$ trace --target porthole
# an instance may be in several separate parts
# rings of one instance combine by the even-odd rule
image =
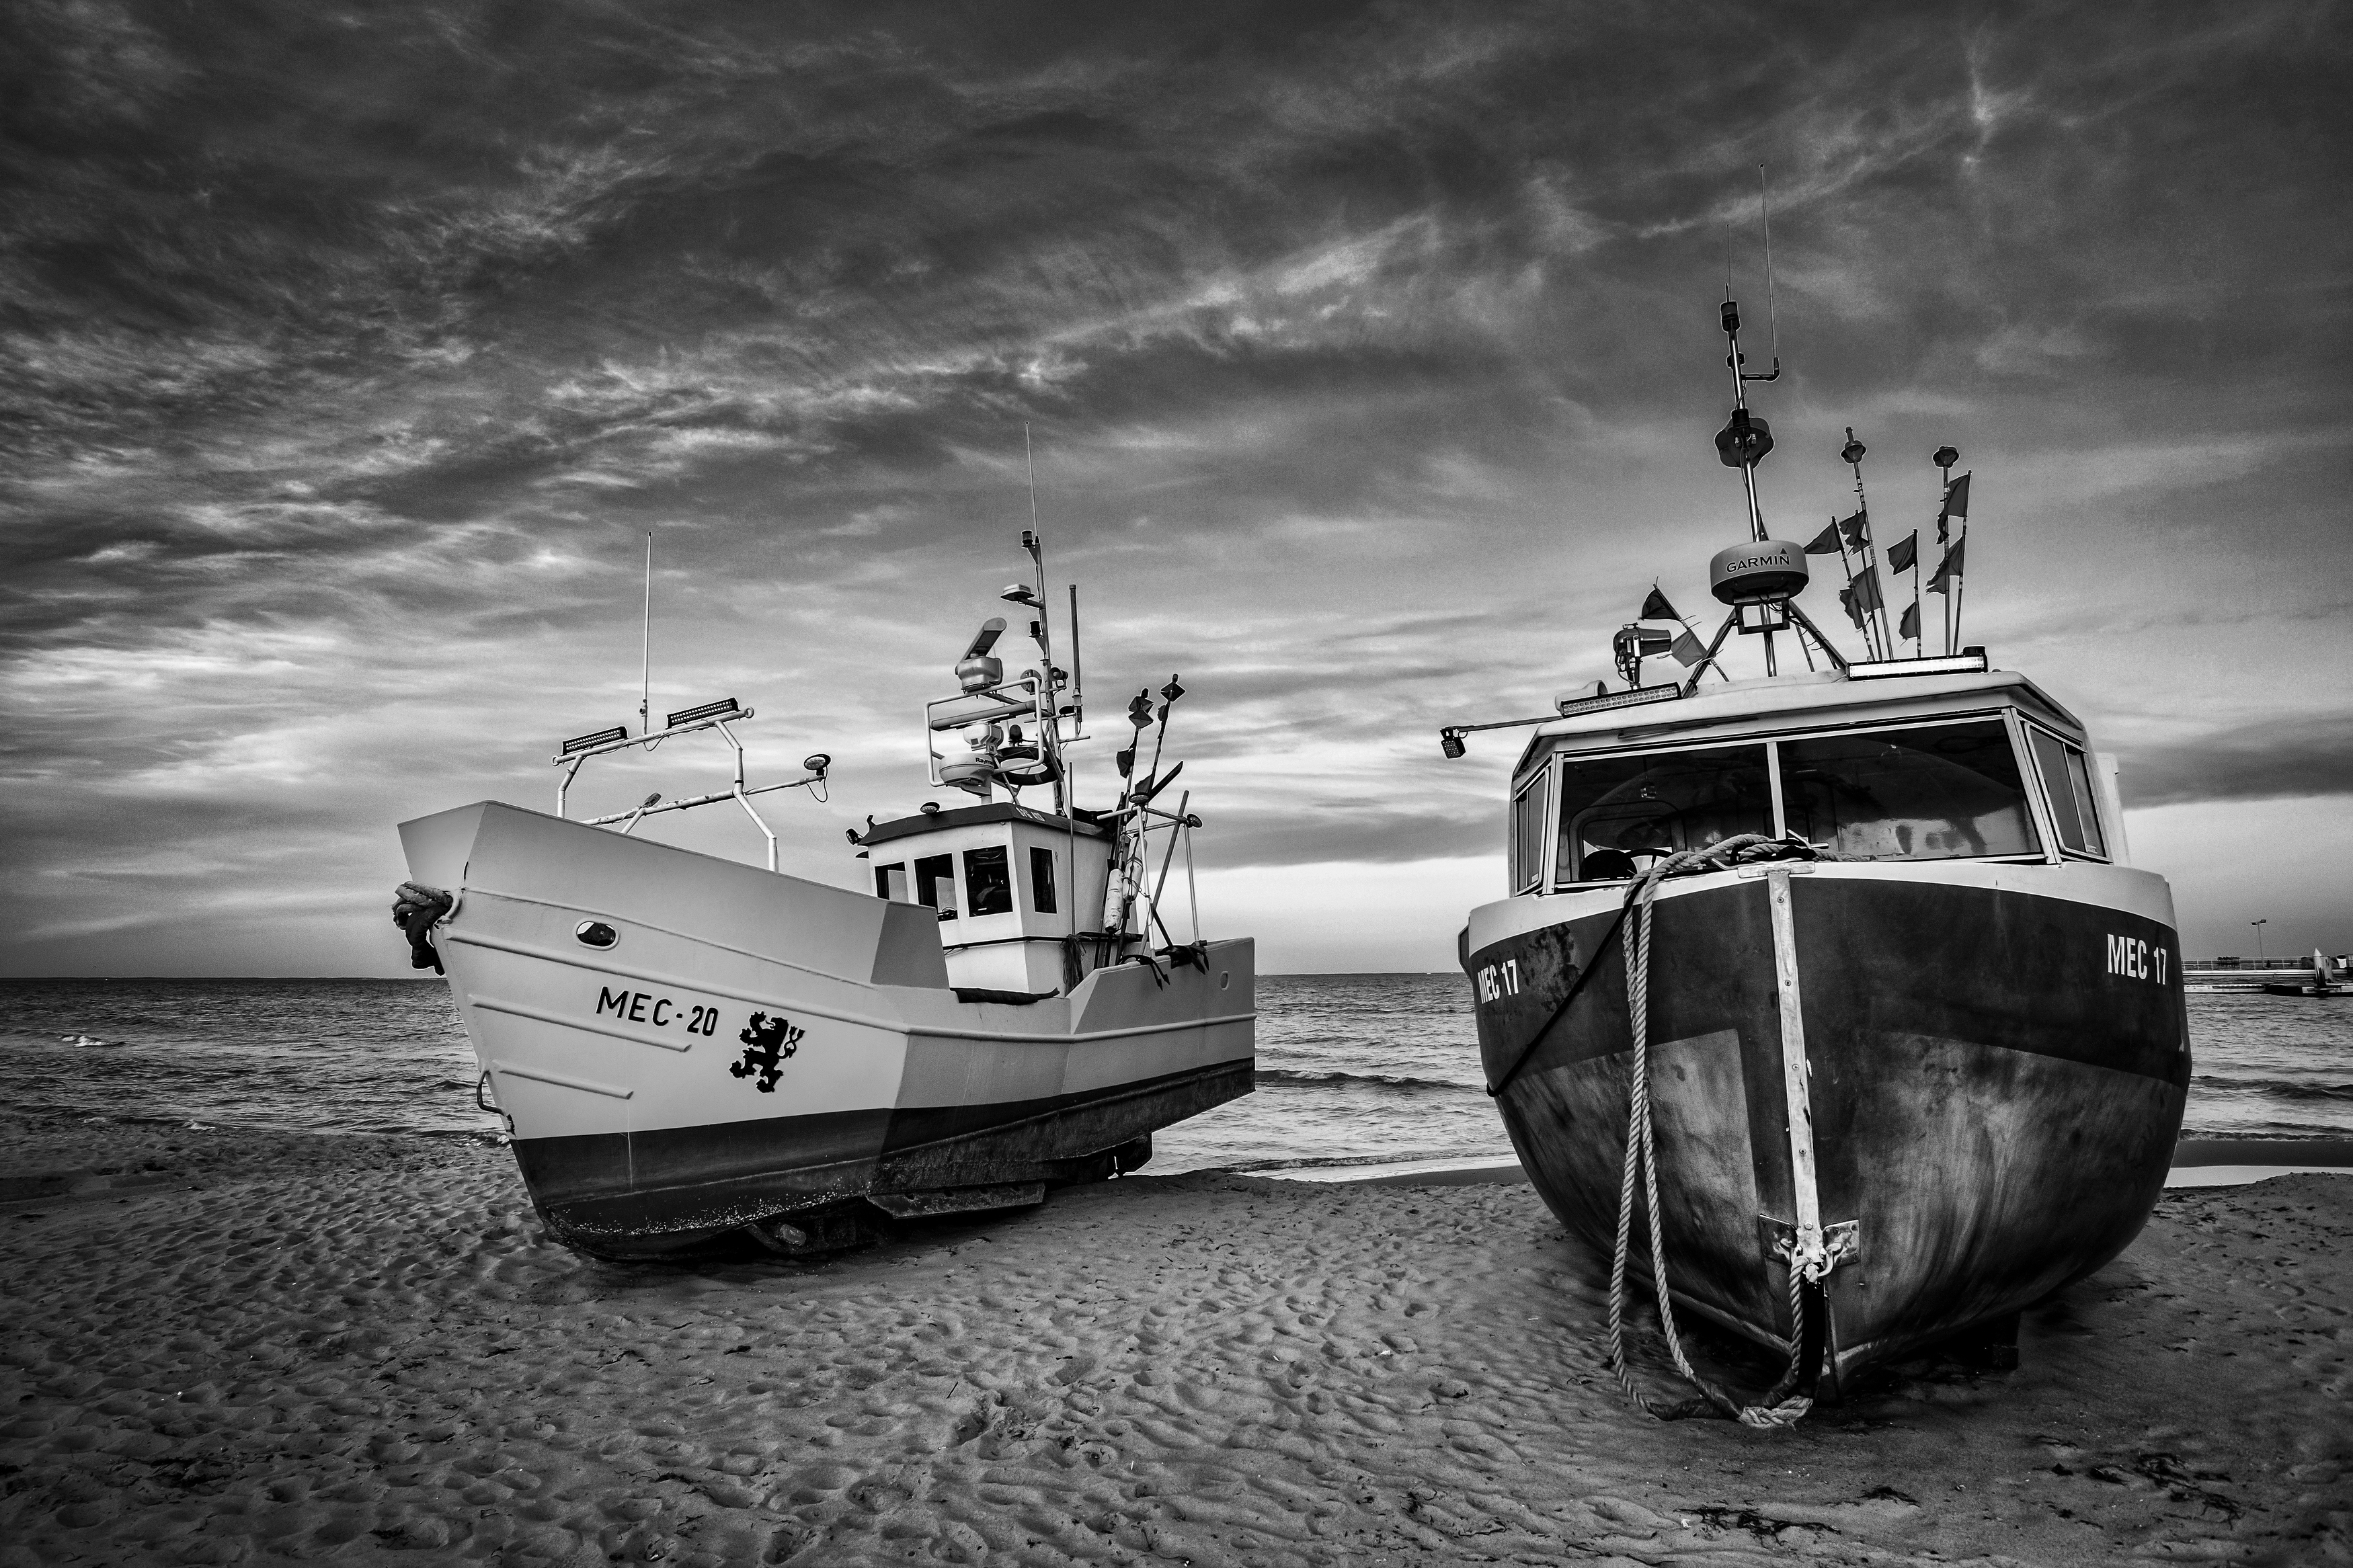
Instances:
[[[617,942],[618,932],[609,924],[595,921],[584,921],[575,929],[575,938],[583,944],[591,948],[607,949],[613,947]]]
[[[1230,977],[1229,972],[1220,972],[1219,984],[1221,991],[1229,988]]]

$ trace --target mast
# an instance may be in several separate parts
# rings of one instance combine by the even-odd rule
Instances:
[[[1741,471],[1752,543],[1767,542],[1754,470],[1774,444],[1767,422],[1752,416],[1746,403],[1746,385],[1751,382],[1768,382],[1778,379],[1780,370],[1777,354],[1770,373],[1755,375],[1745,371],[1745,357],[1739,347],[1740,319],[1737,302],[1728,295],[1721,307],[1721,323],[1728,342],[1726,363],[1734,378],[1735,402],[1729,423],[1715,438],[1722,462]],[[1767,677],[1778,674],[1772,631],[1763,632]]]
[[[649,529],[646,533],[645,552],[643,612],[641,628],[641,699],[639,708],[641,733],[649,733],[649,647],[651,565],[654,534]]]

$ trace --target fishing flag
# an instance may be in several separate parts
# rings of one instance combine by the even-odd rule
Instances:
[[[1705,646],[1686,628],[1676,638],[1668,650],[1671,657],[1686,668],[1696,665],[1706,658]]]
[[[1916,563],[1917,549],[1917,534],[1916,531],[1890,547],[1886,556],[1891,570],[1898,574],[1914,570]]]
[[[1856,513],[1840,521],[1837,526],[1844,534],[1849,546],[1861,552],[1870,542],[1867,524],[1867,510],[1859,510]]]
[[[1883,609],[1883,600],[1876,566],[1867,567],[1853,578],[1852,590],[1857,608],[1866,612]]]
[[[1966,541],[1954,545],[1926,583],[1925,591],[1943,594],[1948,591],[1947,584],[1963,574],[1963,555]]]
[[[1916,598],[1905,611],[1898,624],[1898,637],[1905,639],[1917,639],[1920,635],[1920,605]]]
[[[1837,522],[1834,521],[1803,547],[1804,552],[1810,554],[1829,554],[1840,552],[1841,545]]]
[[[1947,488],[1944,500],[1937,521],[1937,537],[1940,543],[1948,540],[1948,525],[1954,520],[1967,522],[1971,474],[1966,473],[1958,479],[1950,482]]]
[[[1858,631],[1865,628],[1864,614],[1858,605],[1855,588],[1851,585],[1839,590],[1839,599],[1851,622]]]
[[[1641,610],[1638,620],[1678,620],[1682,619],[1655,583]]]

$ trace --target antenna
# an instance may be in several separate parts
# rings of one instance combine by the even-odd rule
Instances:
[[[654,535],[649,529],[646,535],[643,613],[641,634],[641,699],[639,707],[641,732],[649,732],[649,647],[651,566]]]
[[[1769,204],[1766,178],[1766,166],[1761,161],[1758,166],[1766,271],[1768,294],[1768,328],[1775,376],[1778,374],[1778,332],[1770,236]]]
[[[1032,539],[1040,531],[1037,500],[1034,464],[1029,424],[1024,421],[1025,467],[1027,470],[1029,504],[1032,519]],[[1036,550],[1032,545],[1033,555]]]
[[[1050,608],[1048,601],[1043,561],[1042,531],[1039,514],[1032,440],[1029,422],[1023,422],[1025,466],[1032,525],[1021,534],[1021,544],[1032,562],[1033,584],[1021,602],[1037,608],[1039,618],[1030,625],[1043,660],[1039,676],[1045,731],[1039,740],[1055,764],[1052,785],[1057,812],[1071,811],[1074,787],[1061,755],[1064,742],[1056,684]]]
[[[1074,730],[1083,729],[1083,671],[1078,606],[1078,585],[1074,583],[1069,584],[1070,616],[1072,648],[1071,699],[1075,720]]]

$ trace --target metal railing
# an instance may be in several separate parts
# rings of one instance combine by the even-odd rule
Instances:
[[[690,809],[731,799],[737,802],[765,839],[767,869],[779,870],[779,837],[752,804],[749,796],[806,786],[821,802],[831,758],[824,753],[814,753],[802,764],[810,772],[801,779],[754,787],[746,786],[744,747],[731,724],[754,717],[754,710],[740,707],[731,700],[702,705],[670,715],[664,730],[633,736],[623,731],[600,731],[568,742],[552,763],[564,771],[558,784],[557,816],[566,817],[568,790],[583,764],[591,758],[640,746],[650,750],[668,739],[715,729],[733,751],[734,765],[731,789],[688,799],[662,803],[658,793],[633,809],[587,819],[587,826],[622,825],[620,831],[627,836],[644,816]]]

